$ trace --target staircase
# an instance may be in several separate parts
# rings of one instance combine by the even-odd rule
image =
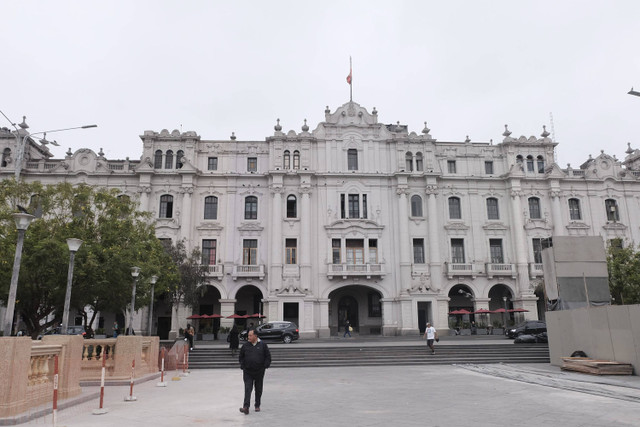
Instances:
[[[269,346],[272,357],[271,368],[320,367],[417,365],[440,364],[480,364],[503,363],[550,363],[548,344],[482,345],[452,345],[440,344],[436,346],[436,354],[432,355],[426,346],[369,346],[365,347],[336,345],[317,347],[296,347],[295,343],[290,345],[276,344]],[[189,369],[208,369],[239,368],[238,356],[232,357],[229,348],[196,348],[189,354]]]

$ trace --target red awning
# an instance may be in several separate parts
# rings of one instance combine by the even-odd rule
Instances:
[[[195,315],[192,315],[186,318],[189,319],[200,319],[204,317],[202,316],[197,314],[193,314]]]

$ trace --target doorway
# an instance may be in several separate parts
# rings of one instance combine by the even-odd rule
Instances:
[[[171,326],[171,317],[158,317],[157,320],[157,334],[159,337],[159,339],[164,340],[168,339],[169,333]]]
[[[418,302],[418,322],[419,330],[420,334],[424,334],[426,327],[426,323],[430,323],[432,322],[430,318],[431,316],[430,310],[431,306],[431,302]]]
[[[283,305],[283,321],[289,321],[295,323],[298,327],[300,326],[299,321],[299,303],[285,302]]]

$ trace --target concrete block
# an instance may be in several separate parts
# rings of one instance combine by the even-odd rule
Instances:
[[[0,337],[0,417],[11,417],[24,411],[29,403],[26,401],[28,382],[28,374],[30,366],[31,340],[29,337]]]

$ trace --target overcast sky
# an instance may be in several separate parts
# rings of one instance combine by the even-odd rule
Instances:
[[[300,130],[305,117],[314,130],[328,105],[332,111],[349,100],[349,55],[353,57],[353,99],[370,111],[376,106],[381,122],[406,124],[418,134],[427,120],[432,136],[440,141],[464,141],[467,134],[475,142],[501,141],[505,123],[515,136],[539,136],[543,125],[556,136],[558,165],[576,167],[601,150],[624,159],[627,142],[640,149],[640,98],[625,94],[634,84],[640,91],[640,1],[355,1],[120,1],[96,2],[59,0],[48,2],[3,0],[0,9],[0,44],[2,48],[0,109],[18,124],[26,114],[30,132],[96,123],[100,127],[48,135],[62,145],[51,149],[57,159],[68,149],[104,149],[107,159],[140,158],[142,146],[139,137],[145,130],[194,130],[204,139],[227,139],[234,130],[239,140],[265,140],[279,117],[284,130]],[[1,115],[0,126],[10,126]]]

